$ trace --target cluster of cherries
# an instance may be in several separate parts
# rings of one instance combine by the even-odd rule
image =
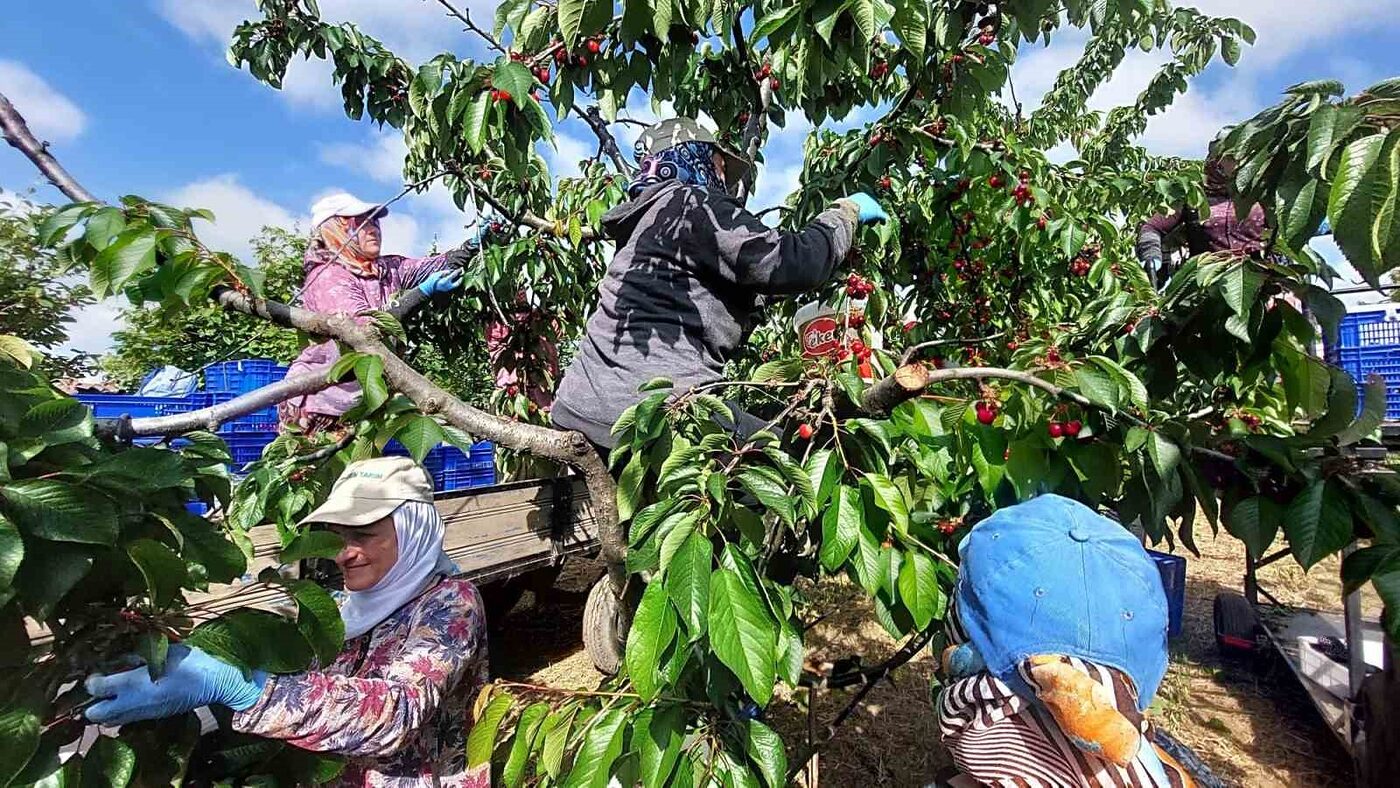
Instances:
[[[554,59],[557,64],[562,67],[570,61],[571,57],[567,49],[562,46],[560,42],[556,41],[551,45],[557,47],[554,52]],[[590,38],[584,43],[587,53],[595,55],[600,54],[602,47],[601,39],[596,38]],[[580,67],[586,67],[589,62],[587,55],[579,54],[572,57],[573,63]],[[548,82],[548,72],[547,68],[542,70],[545,77],[539,77],[539,71],[535,75],[540,78],[540,82]]]
[[[877,80],[882,79],[888,74],[890,68],[888,62],[882,60],[876,62],[871,66],[870,73],[870,77]]]
[[[777,91],[781,85],[780,81],[774,76],[772,76],[771,64],[765,63],[754,74],[755,81],[760,81],[767,79],[772,90]]]
[[[846,289],[847,296],[854,298],[865,298],[874,293],[875,287],[873,283],[852,272],[847,278]]]
[[[1087,276],[1090,271],[1092,265],[1090,257],[1084,253],[1081,253],[1073,259],[1069,265],[1069,271],[1073,276],[1080,277]]]
[[[1051,438],[1057,439],[1065,437],[1072,438],[1077,438],[1082,430],[1083,424],[1078,418],[1064,422],[1052,421],[1047,424],[1047,431]]]
[[[963,523],[963,518],[958,517],[940,520],[937,525],[938,530],[945,535],[952,535]]]

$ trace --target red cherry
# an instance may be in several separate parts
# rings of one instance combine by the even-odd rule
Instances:
[[[1073,438],[1078,436],[1082,430],[1083,425],[1081,421],[1076,419],[1070,421],[1064,425],[1064,433],[1069,437]]]
[[[601,43],[596,39],[590,39],[587,43],[587,48],[590,53],[597,54],[601,51]]]
[[[996,419],[996,412],[984,402],[978,402],[976,409],[976,417],[979,422],[984,425],[991,425]]]
[[[577,64],[581,67],[587,67],[589,60],[584,56],[579,56],[576,60]]]
[[[813,428],[810,424],[802,423],[798,429],[798,434],[801,439],[806,440],[810,440],[815,432]]]
[[[1037,225],[1038,229],[1043,230],[1047,228],[1048,222],[1045,216],[1040,216],[1037,221]]]
[[[554,51],[554,59],[558,64],[562,65],[568,60],[568,52],[562,47]]]
[[[1050,437],[1057,439],[1063,437],[1065,433],[1064,425],[1058,422],[1050,422],[1047,427]]]
[[[998,189],[1004,186],[1004,179],[998,174],[994,174],[988,178],[988,184],[991,188]]]
[[[502,102],[506,101],[510,101],[512,98],[511,94],[505,90],[499,90],[498,93],[497,100]]]
[[[771,65],[765,62],[761,67],[757,75],[761,78],[765,78],[771,76]]]
[[[965,60],[964,56],[960,53],[958,53],[953,55],[951,59],[954,64],[960,64]]]
[[[908,333],[914,330],[918,325],[917,321],[910,320],[905,322],[902,327],[903,333]]]
[[[781,84],[779,80],[775,77],[769,80],[769,86],[771,90],[775,91],[779,90]]]
[[[878,183],[881,189],[888,190],[891,188],[892,183],[892,179],[888,176],[884,176],[879,179]]]

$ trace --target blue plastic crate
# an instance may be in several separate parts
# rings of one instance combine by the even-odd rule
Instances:
[[[278,381],[285,377],[288,367],[271,360],[261,359],[243,359],[234,361],[221,362],[209,365],[204,368],[205,390],[211,394],[235,396],[252,391]]]
[[[209,511],[209,505],[202,501],[196,500],[185,503],[185,509],[190,513],[203,518]]]
[[[260,459],[265,448],[277,437],[275,433],[247,433],[226,435],[222,436],[229,448],[232,458],[232,470],[237,473],[248,464]]]
[[[174,398],[148,397],[120,394],[97,394],[81,393],[74,396],[77,400],[92,409],[94,419],[115,419],[127,415],[135,418],[160,416],[159,408],[172,402]]]
[[[1386,381],[1386,420],[1400,420],[1400,320],[1388,319],[1388,312],[1365,312],[1346,315],[1342,323],[1339,345],[1333,355],[1333,360],[1351,375],[1358,387],[1359,396],[1369,375],[1378,374]]]
[[[1154,561],[1161,576],[1168,604],[1168,636],[1173,637],[1181,634],[1186,586],[1186,558],[1151,550],[1146,551]]]
[[[461,468],[444,472],[439,479],[435,479],[435,488],[444,492],[495,485],[496,481],[496,469],[494,463],[489,463],[477,468]]]

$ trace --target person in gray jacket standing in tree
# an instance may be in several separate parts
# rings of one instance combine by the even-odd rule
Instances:
[[[639,387],[655,377],[671,379],[677,392],[721,380],[724,366],[754,327],[761,296],[800,294],[820,286],[848,254],[857,225],[888,220],[886,212],[864,192],[839,200],[800,232],[786,232],[766,226],[732,194],[751,167],[742,156],[722,146],[712,133],[685,117],[660,122],[642,134],[636,148],[641,170],[628,188],[629,199],[602,216],[602,228],[618,249],[599,287],[599,304],[589,319],[577,355],[561,381],[550,416],[557,427],[580,431],[602,450],[615,446],[610,430],[620,415],[640,398]],[[760,426],[753,417],[739,413],[735,430],[748,435]]]

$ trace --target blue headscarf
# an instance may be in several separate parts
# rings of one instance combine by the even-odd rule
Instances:
[[[640,166],[639,171],[627,188],[628,198],[634,198],[647,188],[667,180],[677,180],[685,184],[724,190],[724,185],[712,160],[716,149],[712,143],[693,141],[680,142],[674,147],[643,157],[639,150]]]

